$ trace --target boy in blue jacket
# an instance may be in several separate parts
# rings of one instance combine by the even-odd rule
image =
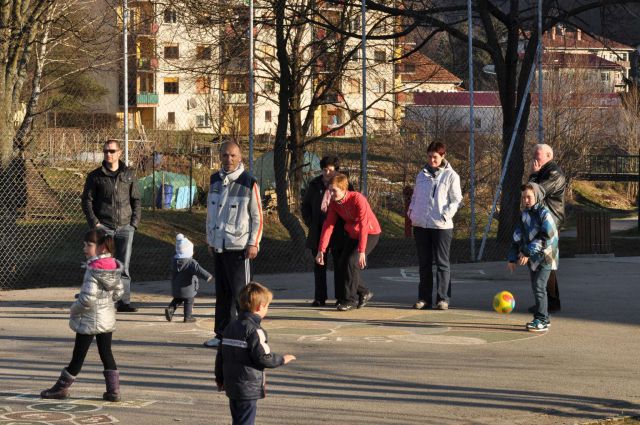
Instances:
[[[518,265],[528,265],[530,269],[530,274],[533,293],[535,300],[535,310],[533,320],[526,324],[526,330],[534,332],[546,332],[550,324],[548,310],[546,287],[546,282],[552,270],[557,270],[559,257],[558,246],[558,234],[556,225],[549,211],[542,202],[544,198],[544,190],[538,184],[530,182],[522,186],[522,199],[523,209],[521,213],[521,219],[518,223],[514,232],[512,245],[508,255],[508,268],[512,273]]]
[[[215,368],[215,379],[219,391],[225,390],[229,402],[233,425],[253,425],[255,421],[257,408],[257,400],[265,397],[265,368],[275,368],[295,360],[295,356],[287,354],[283,356],[272,353],[267,341],[267,334],[261,327],[261,321],[267,314],[273,295],[269,289],[256,282],[251,282],[239,293],[239,304],[241,311],[239,318],[231,322],[224,330],[220,347],[217,354]]]

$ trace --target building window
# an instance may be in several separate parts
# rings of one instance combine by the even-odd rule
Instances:
[[[208,114],[205,114],[201,115],[197,115],[196,118],[196,127],[201,128],[207,128],[211,127],[211,122],[210,118]]]
[[[179,47],[176,43],[176,45],[168,45],[164,46],[164,55],[165,59],[179,59]]]
[[[164,94],[179,94],[179,79],[176,77],[168,77],[163,79],[164,85]]]
[[[358,49],[354,50],[352,54],[349,58],[349,60],[355,62],[359,62],[360,60],[360,50],[356,50]]]
[[[475,129],[481,129],[482,127],[482,123],[481,118],[474,118],[474,125]]]
[[[266,110],[264,116],[264,121],[267,122],[271,122],[272,120],[272,112],[270,110]]]
[[[267,93],[274,93],[275,91],[275,82],[273,81],[266,81],[264,84],[264,92]]]
[[[377,80],[376,92],[379,93],[385,93],[386,91],[386,81],[381,79],[382,80]]]
[[[416,69],[416,68],[415,64],[404,64],[404,72],[407,73],[415,73]]]
[[[210,93],[211,84],[211,80],[209,76],[201,76],[196,79],[195,90],[196,94],[206,94]]]
[[[168,112],[167,119],[167,123],[172,125],[175,124],[175,112]]]
[[[210,60],[212,57],[212,49],[210,45],[198,45],[196,48],[196,59],[203,60]]]
[[[620,54],[620,60],[623,61],[627,61],[628,59],[627,53],[625,52],[621,53]]]
[[[374,61],[377,63],[384,63],[386,60],[386,55],[384,50],[375,50],[374,53]]]
[[[348,94],[359,94],[361,89],[360,88],[360,79],[356,78],[350,78],[348,82]]]
[[[606,82],[610,81],[610,74],[607,72],[601,72],[600,77],[601,77],[601,81]]]
[[[177,21],[177,14],[175,10],[168,8],[164,10],[164,23],[176,23]]]

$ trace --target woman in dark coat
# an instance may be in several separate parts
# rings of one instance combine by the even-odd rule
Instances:
[[[329,180],[340,168],[339,158],[335,156],[326,156],[321,159],[320,164],[323,173],[310,181],[304,196],[301,208],[302,217],[309,230],[305,247],[310,248],[315,259],[322,227],[325,220],[330,198],[327,188]],[[326,264],[320,265],[314,261],[315,295],[311,306],[325,306],[327,298]],[[330,244],[331,252],[334,259],[339,257],[344,244],[345,236],[342,219],[336,225]],[[334,287],[337,304],[344,300],[344,279],[336,269],[334,275]]]

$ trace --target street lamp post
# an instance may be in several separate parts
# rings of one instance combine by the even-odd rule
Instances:
[[[366,59],[366,0],[361,0],[361,16],[362,58],[362,99],[362,115],[363,119],[361,153],[361,193],[366,196],[367,194],[367,112],[367,96],[366,92],[367,88],[366,79],[367,75],[366,68],[367,64]]]
[[[123,118],[124,132],[123,136],[124,140],[124,155],[125,165],[128,165],[128,135],[128,89],[128,23],[129,15],[128,0],[123,0],[123,75]]]

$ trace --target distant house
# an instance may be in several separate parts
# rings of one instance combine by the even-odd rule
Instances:
[[[417,92],[454,92],[459,91],[463,80],[455,75],[420,52],[416,52],[411,55],[401,60],[396,66],[397,85],[399,93],[398,92],[397,100],[400,105],[413,104],[413,94]]]
[[[464,92],[422,92],[414,93],[414,104],[406,105],[405,116],[403,126],[413,131],[439,136],[445,133],[469,132],[470,92]],[[501,134],[502,122],[502,111],[498,92],[474,92],[474,130],[480,134]]]
[[[563,26],[556,26],[544,34],[542,39],[546,58],[563,60],[557,54],[573,55],[565,57],[569,59],[566,63],[576,62],[595,70],[600,73],[599,78],[610,86],[613,92],[626,91],[626,80],[630,77],[631,63],[631,58],[635,51],[634,47],[630,46],[602,37],[593,37],[577,29],[571,30]],[[593,55],[605,61],[601,62],[595,61]],[[574,55],[591,56],[578,59]],[[611,63],[617,64],[620,68],[614,68]]]

